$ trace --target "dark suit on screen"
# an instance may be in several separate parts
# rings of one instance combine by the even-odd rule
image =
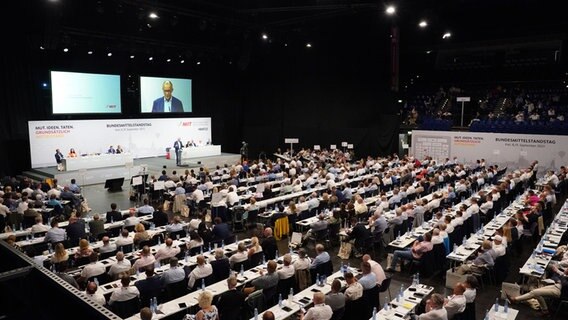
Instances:
[[[183,106],[182,102],[178,99],[172,96],[171,99],[171,112],[184,112]],[[155,113],[164,112],[164,97],[160,97],[153,102],[152,112],[157,112]]]

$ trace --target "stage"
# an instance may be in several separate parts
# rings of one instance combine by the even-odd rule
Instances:
[[[222,153],[220,155],[214,156],[198,157],[184,160],[184,166],[176,166],[175,156],[168,160],[165,156],[134,159],[132,165],[117,166],[92,169],[84,169],[73,171],[58,171],[56,166],[40,168],[36,168],[23,172],[23,175],[42,182],[46,178],[54,178],[58,180],[59,185],[69,185],[71,179],[76,179],[77,183],[84,186],[88,185],[103,184],[107,179],[111,179],[125,177],[125,186],[129,186],[130,177],[144,173],[158,177],[166,165],[166,173],[170,175],[174,169],[180,176],[187,169],[206,167],[211,169],[217,166],[232,165],[240,161],[240,154]]]

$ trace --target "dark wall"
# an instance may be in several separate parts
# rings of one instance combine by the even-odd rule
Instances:
[[[0,93],[3,102],[0,133],[2,153],[0,160],[0,174],[17,174],[30,167],[27,125],[28,120],[65,119],[137,118],[152,117],[157,115],[139,113],[139,96],[137,79],[141,75],[191,78],[193,82],[193,112],[184,116],[195,117],[212,117],[213,143],[222,145],[224,152],[238,153],[242,139],[249,142],[249,155],[255,158],[261,150],[269,154],[279,147],[284,147],[284,137],[300,138],[300,147],[319,144],[325,147],[345,141],[354,144],[356,153],[360,155],[388,154],[396,150],[396,133],[398,129],[398,117],[397,96],[389,91],[388,75],[388,31],[378,27],[370,33],[361,32],[356,28],[344,28],[340,25],[336,34],[332,31],[317,36],[312,48],[306,48],[305,42],[291,41],[285,47],[283,42],[275,43],[249,42],[231,62],[207,59],[200,65],[193,64],[166,63],[165,59],[150,61],[139,56],[131,60],[128,53],[115,52],[110,59],[102,49],[91,55],[76,50],[65,54],[58,50],[39,50],[21,42],[22,51],[4,51],[1,59],[3,86]],[[41,87],[42,82],[49,82],[49,70],[121,74],[122,80],[122,115],[52,115],[50,90]]]

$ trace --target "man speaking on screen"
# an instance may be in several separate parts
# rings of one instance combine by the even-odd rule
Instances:
[[[162,83],[163,96],[153,101],[152,112],[184,112],[183,106],[181,101],[172,95],[174,88],[172,82],[167,80]]]

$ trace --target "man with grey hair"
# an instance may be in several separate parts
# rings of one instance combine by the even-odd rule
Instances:
[[[219,296],[218,302],[216,303],[219,313],[219,318],[225,320],[236,320],[241,318],[241,314],[245,307],[246,306],[245,301],[246,295],[240,290],[236,290],[237,282],[237,278],[234,276],[230,276],[227,280],[228,290]]]
[[[210,262],[213,272],[213,276],[217,282],[227,278],[230,274],[230,263],[229,259],[225,256],[222,248],[217,248],[214,252],[215,260]]]
[[[111,265],[111,266],[108,272],[109,276],[113,279],[118,279],[120,274],[124,272],[128,272],[131,268],[131,263],[128,259],[124,259],[125,257],[123,252],[122,251],[118,251],[116,255],[116,258],[117,262]]]
[[[333,312],[330,306],[325,304],[325,295],[321,292],[316,292],[313,296],[313,300],[314,306],[307,311],[305,315],[302,312],[300,315],[300,320],[328,320],[332,318]]]
[[[292,264],[292,258],[290,254],[285,254],[283,257],[283,267],[279,270],[277,272],[280,280],[288,279],[293,276],[295,275],[295,269],[293,265]]]
[[[444,298],[441,294],[435,293],[427,300],[425,308],[425,312],[418,316],[413,315],[412,319],[414,320],[418,319],[419,320],[448,320],[448,315],[446,310],[443,305],[444,305]]]
[[[274,259],[275,259],[277,248],[276,240],[273,236],[273,232],[272,228],[268,227],[266,228],[265,228],[263,232],[264,238],[262,241],[261,246],[263,250],[265,256],[267,260]]]

